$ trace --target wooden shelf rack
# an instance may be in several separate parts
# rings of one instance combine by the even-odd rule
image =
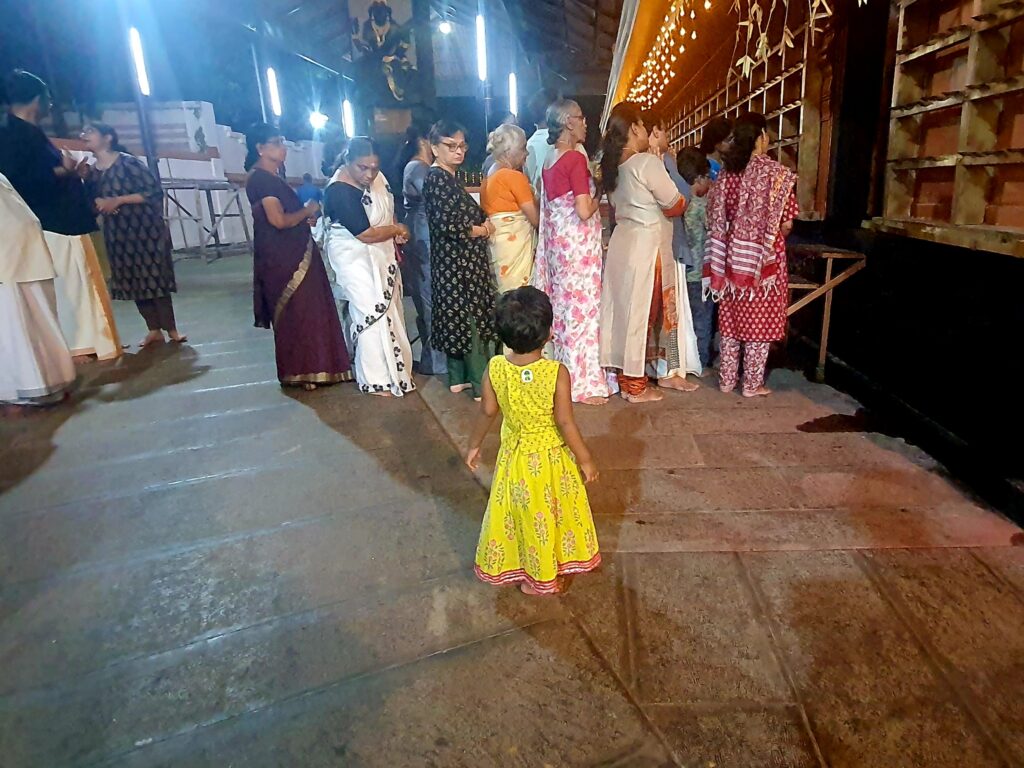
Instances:
[[[904,0],[900,4],[898,55],[894,72],[883,216],[870,223],[875,229],[922,239],[1024,257],[1024,58],[1024,0]]]

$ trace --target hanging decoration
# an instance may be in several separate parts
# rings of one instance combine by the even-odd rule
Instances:
[[[686,51],[686,44],[698,39],[696,19],[698,6],[706,13],[713,9],[713,0],[674,0],[665,16],[654,45],[644,61],[640,72],[631,85],[627,98],[648,108],[653,106],[661,100],[668,86],[680,72],[679,60]]]
[[[733,0],[731,10],[738,20],[732,61],[734,70],[744,78],[749,78],[756,66],[766,63],[774,46],[769,38],[769,31],[778,6],[782,5],[784,16],[780,41],[775,43],[794,48],[796,35],[789,25],[790,3],[807,2],[807,11],[809,42],[813,44],[816,36],[823,31],[824,22],[834,14],[829,0],[770,0]],[[712,9],[712,0],[673,0],[665,17],[657,37],[642,66],[640,73],[632,82],[627,98],[648,108],[655,106],[663,99],[670,84],[678,75],[682,68],[680,58],[685,54],[687,42],[697,40],[697,6],[709,13]],[[869,0],[858,0],[858,6],[866,5]],[[737,59],[736,52],[743,52]]]

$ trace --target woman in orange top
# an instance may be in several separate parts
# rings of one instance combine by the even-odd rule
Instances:
[[[489,239],[490,256],[499,294],[528,284],[532,273],[539,216],[538,210],[529,181],[521,169],[527,156],[525,132],[516,125],[502,125],[490,134],[487,150],[492,153],[495,164],[482,185],[481,205],[495,227],[495,232]]]

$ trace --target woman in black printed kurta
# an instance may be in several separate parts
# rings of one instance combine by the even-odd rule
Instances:
[[[88,149],[96,156],[97,162],[88,179],[91,194],[95,199],[96,208],[103,218],[103,233],[111,271],[109,285],[111,297],[117,300],[134,300],[150,331],[140,345],[164,342],[164,331],[175,343],[188,340],[177,331],[171,295],[176,289],[170,235],[162,213],[163,190],[146,165],[122,149],[114,128],[100,123],[87,125],[82,134]]]
[[[429,171],[422,187],[429,227],[432,271],[433,313],[432,346],[447,355],[449,384],[452,393],[471,388],[478,400],[482,391],[482,378],[493,349],[494,332],[493,313],[496,291],[486,240],[495,231],[483,211],[454,176],[464,160],[467,148],[464,128],[442,120],[432,127],[429,139],[436,161]]]

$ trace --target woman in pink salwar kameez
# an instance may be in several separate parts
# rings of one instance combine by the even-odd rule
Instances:
[[[599,362],[599,332],[602,262],[602,227],[593,183],[582,144],[586,137],[586,120],[577,102],[565,100],[554,103],[548,110],[549,143],[553,145],[542,173],[542,204],[539,240],[532,284],[549,295],[553,309],[551,356],[567,367],[572,378],[572,400],[594,405],[607,403],[609,392],[606,375]]]

